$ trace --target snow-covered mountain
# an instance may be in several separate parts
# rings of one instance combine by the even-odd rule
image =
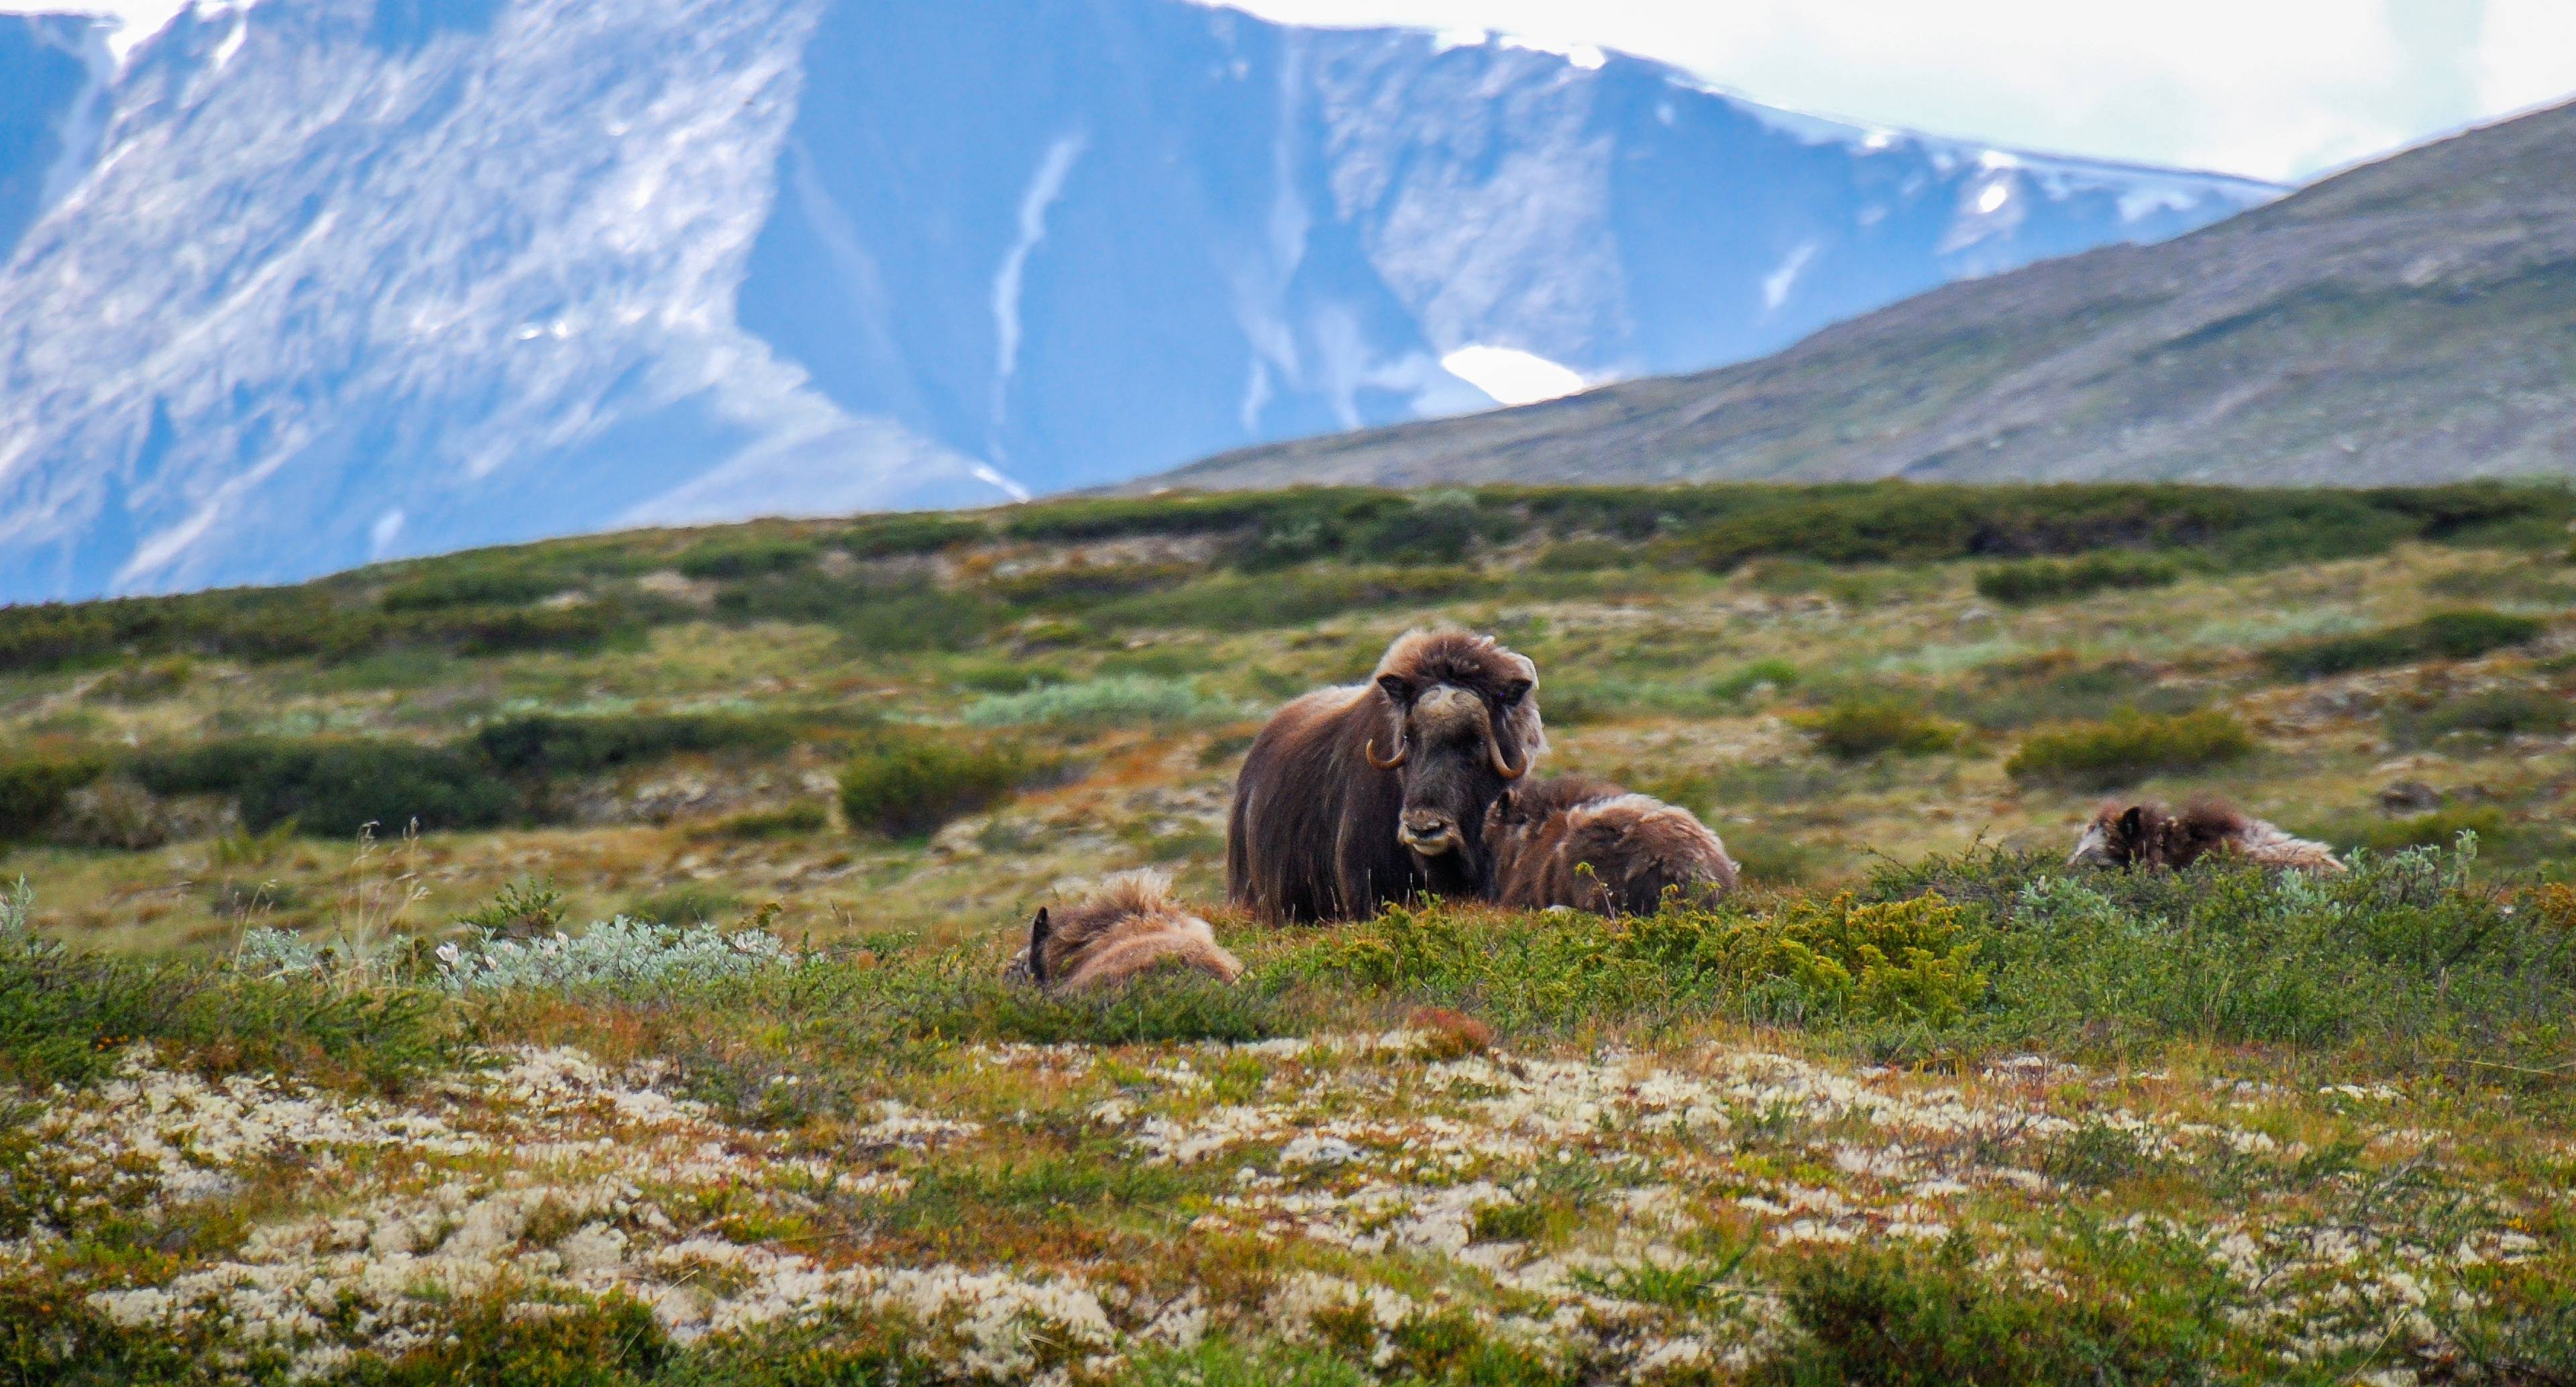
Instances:
[[[974,502],[1134,477],[1244,443],[1481,408],[1590,382],[1739,361],[1923,288],[2113,241],[2165,239],[2278,194],[2244,180],[2013,153],[1763,109],[1656,64],[1589,51],[1543,52],[1491,35],[1292,29],[1172,0],[200,0],[156,37],[119,55],[88,20],[0,15],[0,600],[293,578],[369,559],[628,524]]]

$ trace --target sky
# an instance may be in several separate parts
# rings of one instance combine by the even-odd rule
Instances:
[[[2465,126],[2576,94],[2576,0],[1584,0],[1223,0],[1232,7],[1285,22],[1344,25],[1389,23],[1505,32],[1554,45],[1588,44],[1667,61],[1757,101],[1802,111],[2010,146],[2294,181]]]
[[[2295,181],[2432,136],[2576,93],[2576,0],[1221,0],[1269,19],[1316,24],[1395,24],[1504,32],[1555,45],[1589,44],[1668,61],[1752,99],[1791,109],[2016,147]],[[0,10],[81,9],[124,17],[120,48],[147,37],[192,0],[0,0]]]

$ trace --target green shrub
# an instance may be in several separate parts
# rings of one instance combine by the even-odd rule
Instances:
[[[2259,653],[2265,664],[2278,675],[2295,678],[2314,678],[2435,659],[2469,659],[2536,639],[2547,627],[2541,620],[2482,609],[2460,609],[2435,613],[2415,623],[2345,636],[2323,637],[2271,646]]]
[[[1545,914],[1498,921],[1436,908],[1396,909],[1282,962],[1284,973],[1347,979],[1396,992],[1410,1001],[1473,1006],[1480,1015],[1503,1027],[1563,1027],[1612,1018],[1670,1021],[1712,1012],[1767,1022],[1848,1020],[1884,1024],[1944,1026],[1959,1022],[1988,984],[1951,906],[1936,896],[1871,904],[1845,894],[1825,901],[1794,901],[1769,916],[1682,908],[1614,922],[1583,915]]]
[[[2412,747],[2447,735],[2460,734],[2501,737],[2519,734],[2560,735],[2576,726],[2576,713],[2566,698],[2548,689],[2506,688],[2440,699],[2417,706],[2402,705],[2391,707],[2384,716],[2393,741]]]
[[[1796,686],[1802,676],[1796,666],[1783,659],[1772,658],[1753,662],[1711,681],[1708,687],[1709,696],[1722,701],[1737,701],[1766,686],[1774,690],[1786,690]]]
[[[472,606],[447,609],[425,617],[417,626],[387,632],[377,643],[390,645],[427,644],[473,658],[519,653],[581,653],[593,651],[615,637],[640,627],[634,617],[621,605],[601,600],[559,607],[532,608]]]
[[[1444,599],[1481,590],[1487,584],[1472,569],[1435,567],[1398,570],[1319,566],[1274,572],[1211,575],[1168,590],[1122,599],[1093,610],[1091,620],[1105,627],[1192,628],[1218,631],[1248,631],[1300,625],[1348,611]]]
[[[2073,725],[2030,736],[2006,763],[2006,773],[2016,780],[2098,790],[2122,787],[2158,774],[2189,772],[2244,759],[2260,748],[2255,738],[2232,716],[2214,711],[2159,716],[2128,709],[2103,722]]]
[[[1455,565],[1463,562],[1488,528],[1473,492],[1442,490],[1420,494],[1408,509],[1388,513],[1359,529],[1349,549],[1355,555],[1364,555],[1373,561],[1410,566]]]
[[[1197,566],[1179,563],[1075,563],[987,579],[982,589],[1019,610],[1080,611],[1117,597],[1169,588],[1194,577],[1201,571]]]
[[[428,612],[463,607],[510,607],[532,603],[566,590],[565,576],[544,568],[469,568],[437,571],[387,587],[378,599],[379,608],[388,612]]]
[[[814,563],[820,548],[811,542],[770,538],[748,537],[707,540],[684,551],[674,565],[684,576],[704,580],[737,579],[795,572]]]
[[[110,671],[93,685],[88,696],[120,703],[143,703],[166,697],[183,689],[194,676],[194,666],[186,656],[173,656],[160,659],[130,662]]]
[[[2210,1270],[2176,1261],[2162,1295],[2102,1297],[2052,1294],[1995,1285],[1980,1274],[1965,1240],[1955,1239],[1930,1255],[1898,1249],[1864,1248],[1808,1255],[1789,1269],[1781,1289],[1796,1334],[1755,1368],[1749,1380],[1772,1387],[2059,1387],[2073,1383],[2172,1385],[2211,1382],[2210,1349],[2222,1337],[2223,1290]]]
[[[869,558],[929,553],[989,536],[991,528],[982,518],[929,513],[882,515],[855,523],[838,541],[840,547],[858,558]]]
[[[2106,551],[2069,560],[2033,559],[1980,569],[1974,579],[1975,590],[1986,598],[2013,605],[2068,600],[2108,589],[2141,589],[2170,585],[2181,577],[2181,567],[2169,558]]]
[[[1956,726],[1927,714],[1913,706],[1891,698],[1860,696],[1842,699],[1822,710],[1792,718],[1793,724],[1808,733],[1820,751],[1841,760],[1860,760],[1884,754],[1915,756],[1946,751],[1956,745],[1959,733]]]
[[[36,834],[62,810],[70,794],[97,779],[106,767],[101,759],[88,753],[31,751],[0,759],[0,843]]]
[[[2362,846],[2379,853],[2391,853],[2413,848],[2448,849],[2454,847],[2463,832],[2475,833],[2482,844],[2490,845],[2511,836],[2511,824],[2501,809],[2493,806],[2455,806],[2426,813],[2372,823],[2361,832]]]
[[[1590,538],[1557,541],[1543,549],[1532,562],[1532,568],[1545,573],[1582,573],[1630,566],[1643,561],[1644,555],[1639,545],[1610,539]]]
[[[255,832],[292,820],[302,833],[347,838],[371,823],[390,836],[416,823],[425,832],[495,827],[521,814],[521,795],[476,758],[454,750],[387,741],[296,741],[254,738],[215,742],[193,748],[142,753],[129,762],[130,773],[147,788],[161,794],[221,794],[236,797],[244,823]]]
[[[92,1082],[112,1072],[126,1046],[138,1041],[165,1042],[222,1060],[238,1072],[281,1070],[318,1062],[333,1064],[379,1084],[440,1067],[455,1058],[458,1027],[434,996],[398,985],[352,991],[315,976],[276,979],[243,976],[206,959],[148,959],[98,953],[39,938],[27,928],[31,895],[23,882],[0,898],[0,1080],[29,1088]],[[0,1178],[0,1210],[8,1204],[7,1181]],[[0,1238],[24,1231],[0,1228]]]
[[[1880,872],[1863,894],[1877,899],[1935,890],[1956,905],[1995,991],[1978,1021],[1993,1039],[2111,1054],[2162,1041],[2328,1048],[2340,1060],[2382,1072],[2445,1073],[2445,1057],[2476,1056],[2499,1063],[2541,1065],[2563,1061],[2565,1018],[2576,1005],[2576,932],[2469,881],[2465,857],[2420,851],[2369,858],[2349,874],[2317,878],[2214,857],[2184,872],[2066,874],[2061,849],[2027,855],[1984,854]]]
[[[960,744],[925,735],[888,735],[864,746],[840,774],[840,797],[845,819],[854,831],[899,837],[929,832],[954,819],[998,804],[1034,773],[1031,759],[1015,747]]]
[[[739,895],[717,886],[698,884],[687,884],[637,898],[621,913],[632,920],[672,926],[694,926],[716,923],[737,912],[744,903]]]
[[[1233,701],[1200,692],[1195,680],[1160,678],[1142,675],[1118,675],[1030,689],[1018,693],[986,695],[967,706],[961,717],[969,726],[990,727],[1025,725],[1093,727],[1221,721],[1240,716],[1242,709]]]
[[[829,826],[828,813],[821,804],[799,803],[772,810],[752,811],[732,816],[713,826],[713,835],[744,841],[754,841],[800,837],[821,832]]]
[[[594,774],[683,754],[736,750],[772,755],[786,751],[794,741],[792,727],[777,718],[731,714],[568,716],[540,714],[517,717],[489,724],[474,733],[468,744],[473,752],[499,773],[527,780]]]

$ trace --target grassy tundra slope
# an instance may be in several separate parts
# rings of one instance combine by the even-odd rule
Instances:
[[[295,589],[0,612],[0,872],[30,884],[0,915],[0,1375],[39,1381],[658,1382],[2575,1382],[2576,918],[2564,808],[2575,785],[2566,493],[2480,488],[2327,494],[2101,488],[1951,491],[1889,486],[1183,496],[575,541],[389,566]],[[1606,774],[1700,810],[1748,869],[1737,903],[1620,924],[1437,904],[1343,927],[1270,933],[1210,911],[1249,973],[1235,990],[1170,979],[1090,1002],[1035,999],[996,979],[1032,908],[1119,867],[1158,866],[1212,900],[1230,772],[1263,711],[1297,690],[1361,676],[1393,633],[1434,620],[1493,630],[1539,662],[1555,768]],[[2210,792],[2362,855],[2352,875],[2313,883],[2211,863],[2178,877],[2070,874],[2056,864],[2103,795]]]
[[[2571,418],[2576,310],[2576,105],[2563,105],[2388,157],[2200,231],[2156,246],[2106,248],[1932,291],[1824,330],[1768,358],[1699,374],[1627,381],[1541,405],[1240,449],[1129,487],[1232,488],[1319,482],[1400,485],[1517,481],[1829,480],[1901,476],[1920,481],[2199,480],[2351,486],[2453,480],[2467,475],[2565,477],[2576,464]]]

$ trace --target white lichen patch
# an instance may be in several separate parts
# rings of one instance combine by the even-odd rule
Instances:
[[[107,1084],[43,1096],[20,1186],[33,1194],[26,1234],[0,1245],[0,1266],[61,1278],[108,1324],[208,1343],[214,1371],[281,1362],[305,1378],[441,1342],[460,1306],[502,1304],[531,1317],[614,1297],[647,1307],[678,1344],[859,1314],[888,1317],[960,1382],[1095,1380],[1146,1346],[1187,1347],[1213,1332],[1312,1340],[1384,1368],[1435,1320],[1637,1381],[1739,1369],[1786,1331],[1773,1267],[1809,1254],[1969,1241],[1996,1282],[2064,1296],[2082,1258],[2129,1249],[2204,1268],[2228,1288],[2228,1323],[2287,1362],[2450,1353],[2446,1327],[2478,1303],[2464,1271],[2536,1255],[2513,1196],[2443,1164],[2453,1142],[2395,1089],[2250,1092],[2233,1084],[2088,1073],[2032,1055],[1953,1079],[1835,1066],[1757,1048],[1444,1055],[1419,1034],[1401,1032],[1223,1046],[971,1046],[897,1094],[862,1095],[844,1120],[787,1134],[745,1127],[684,1096],[669,1065],[609,1066],[570,1048],[507,1049],[402,1099],[331,1094],[283,1078],[202,1080],[136,1049]],[[1241,1247],[1257,1270],[1229,1300],[1159,1265],[1041,1236],[973,1266],[873,1240],[874,1216],[947,1169],[1048,1170],[1026,1145],[1070,1134],[1187,1193],[1122,1216],[1204,1247]],[[233,1201],[241,1232],[151,1272],[100,1273],[69,1251],[101,1219],[168,1220]],[[2219,1180],[2228,1197],[2128,1206],[2119,1191],[2145,1171]]]

